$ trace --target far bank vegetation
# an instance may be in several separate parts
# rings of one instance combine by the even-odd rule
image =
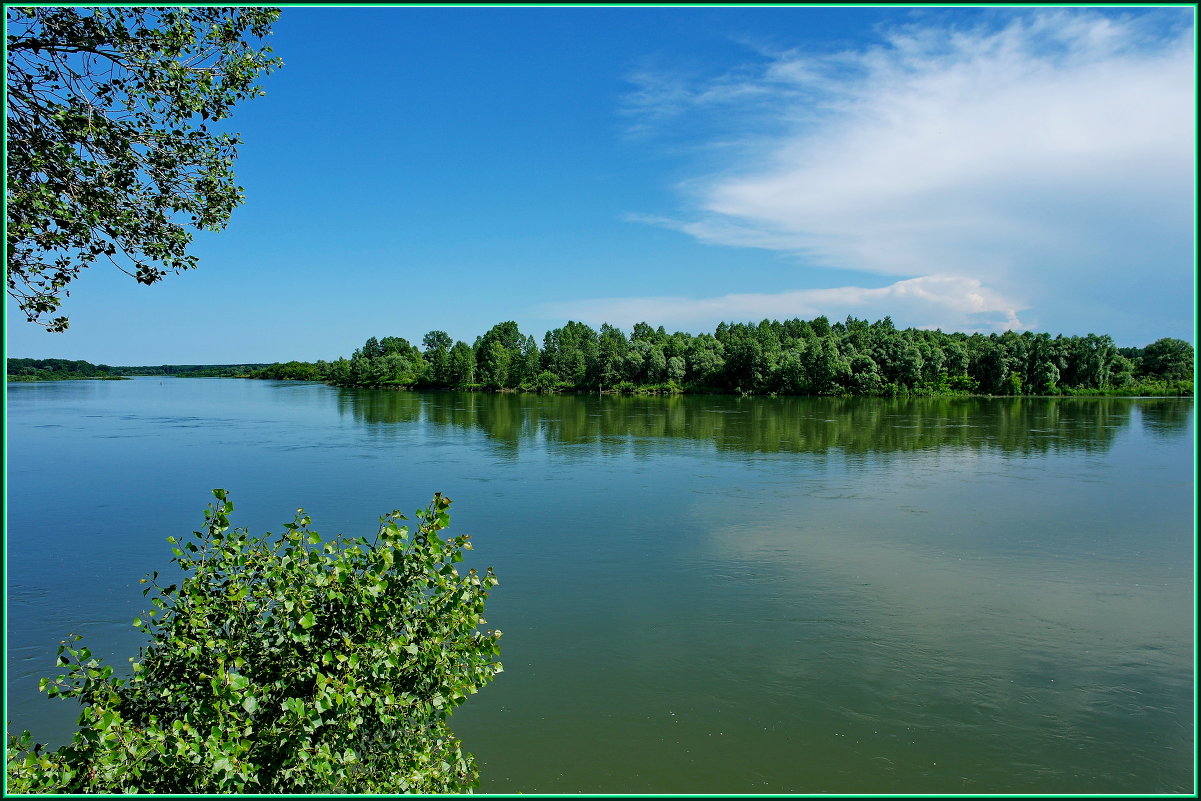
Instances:
[[[670,333],[641,322],[628,334],[608,323],[597,329],[576,321],[546,333],[540,344],[511,321],[498,323],[469,345],[437,330],[425,335],[420,348],[401,337],[370,338],[349,357],[330,361],[277,363],[251,373],[248,377],[323,381],[337,386],[367,388],[670,394],[679,393],[731,393],[761,395],[878,396],[953,394],[1013,395],[1193,395],[1193,346],[1179,339],[1163,338],[1143,348],[1118,348],[1109,335],[1063,336],[1029,332],[982,335],[895,327],[889,317],[873,323],[849,317],[842,323],[819,317],[813,320],[763,321],[759,323],[720,323],[712,334]]]

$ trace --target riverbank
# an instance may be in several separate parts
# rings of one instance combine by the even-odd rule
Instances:
[[[898,398],[902,397],[929,398],[941,397],[984,398],[1011,397],[1041,398],[1100,397],[1192,397],[1194,393],[1193,381],[1135,383],[1127,386],[1098,389],[1066,389],[1058,393],[1038,393],[992,394],[959,390],[897,388],[891,393],[881,392],[869,394],[841,393],[819,394],[773,392],[755,392],[708,386],[683,386],[670,384],[644,385],[619,385],[614,387],[595,389],[566,386],[538,387],[534,386],[504,387],[490,387],[479,384],[468,384],[456,386],[433,386],[414,384],[394,384],[360,385],[326,381],[327,385],[348,389],[381,389],[399,391],[459,391],[474,392],[627,396],[711,395],[752,397],[825,397],[840,398],[855,397]],[[268,378],[268,376],[251,375],[247,378]],[[274,379],[279,380],[315,380],[311,379]]]

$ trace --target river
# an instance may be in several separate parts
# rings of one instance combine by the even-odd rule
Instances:
[[[148,377],[129,381],[24,383],[8,385],[7,687],[10,728],[56,744],[68,740],[78,708],[37,694],[37,678],[54,674],[54,648],[73,631],[118,668],[137,652],[141,637],[129,624],[145,607],[138,578],[170,566],[167,538],[199,528],[214,486],[231,490],[234,525],[278,533],[302,505],[321,534],[373,532],[378,516],[395,508],[411,513],[439,490],[453,499],[451,532],[472,533],[471,564],[494,566],[501,583],[489,598],[488,626],[502,629],[505,672],[455,714],[451,725],[480,763],[483,793],[1180,793],[1193,791],[1194,411],[1193,399],[839,399],[708,396],[649,398],[344,390],[313,383]]]

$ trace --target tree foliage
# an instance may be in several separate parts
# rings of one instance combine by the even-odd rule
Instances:
[[[7,361],[7,380],[11,382],[16,381],[34,381],[88,379],[96,378],[107,379],[122,378],[115,369],[107,365],[97,365],[81,360],[10,358]]]
[[[236,103],[263,93],[255,81],[283,63],[259,43],[278,16],[279,9],[201,6],[175,8],[34,6],[7,8],[7,203],[8,290],[29,320],[56,332],[67,329],[67,317],[50,318],[69,293],[68,285],[98,259],[105,258],[143,284],[153,284],[170,273],[195,267],[198,259],[188,251],[193,229],[221,230],[244,197],[231,172],[239,139],[233,134],[209,130],[208,124],[227,117]]]
[[[1182,340],[1173,338],[1162,338],[1146,347],[1141,354],[1141,368],[1144,374],[1168,380],[1180,380],[1192,378],[1195,368],[1194,346]]]
[[[28,732],[10,742],[7,790],[18,793],[347,793],[462,792],[478,783],[474,762],[448,728],[446,719],[453,708],[500,673],[498,631],[479,632],[485,599],[496,580],[491,570],[461,574],[454,565],[470,547],[468,534],[442,539],[440,534],[449,524],[450,499],[436,494],[411,534],[398,510],[381,518],[376,537],[344,537],[324,543],[301,509],[277,539],[228,527],[233,506],[224,490],[215,490],[203,531],[172,549],[185,578],[163,588],[156,573],[147,579],[154,609],[133,624],[151,637],[128,678],[118,678],[74,638],[58,649],[66,674],[41,683],[48,695],[78,699],[84,706],[74,741],[53,753],[33,744]]]
[[[1027,331],[985,335],[897,328],[889,317],[872,323],[851,317],[835,324],[822,318],[719,324],[713,334],[671,333],[642,322],[635,325],[629,335],[606,323],[597,330],[575,320],[545,334],[542,350],[511,321],[497,324],[470,346],[436,330],[424,338],[425,352],[410,345],[403,364],[388,361],[380,340],[372,338],[351,358],[349,371],[339,370],[338,363],[318,363],[306,374],[345,387],[449,387],[490,390],[636,392],[652,393],[709,392],[837,396],[848,395],[884,396],[945,394],[1034,395],[1085,394],[1192,394],[1193,348],[1188,342],[1164,338],[1146,348],[1118,349],[1109,335],[1057,336]],[[279,368],[260,377],[288,377]]]

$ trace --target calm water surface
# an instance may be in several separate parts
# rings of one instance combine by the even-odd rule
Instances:
[[[502,583],[489,599],[489,626],[504,629],[504,673],[455,715],[453,727],[482,764],[482,792],[1007,792],[1193,792],[1193,401],[1169,399],[743,399],[731,397],[629,398],[353,391],[307,383],[155,378],[128,381],[19,384],[8,386],[8,721],[56,744],[68,740],[78,708],[37,695],[37,678],[53,674],[55,645],[72,631],[118,666],[141,644],[129,621],[144,609],[138,578],[170,567],[167,537],[198,529],[214,486],[232,492],[235,525],[278,532],[302,505],[323,534],[370,532],[385,511],[417,509],[437,490],[454,498],[452,530],[473,534],[475,566],[494,565]]]

